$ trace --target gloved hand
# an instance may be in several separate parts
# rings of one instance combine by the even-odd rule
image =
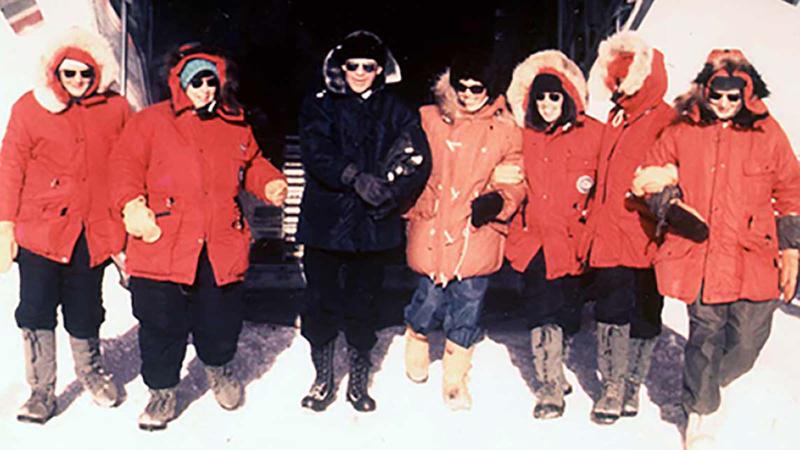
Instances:
[[[417,168],[421,165],[424,159],[422,155],[417,153],[413,147],[407,146],[402,149],[402,151],[390,155],[388,163],[386,166],[386,178],[390,183],[400,176],[409,176],[416,172]]]
[[[781,250],[780,279],[780,286],[783,296],[785,302],[790,303],[794,298],[797,286],[797,280],[800,255],[800,250],[792,248]]]
[[[471,218],[471,222],[474,227],[478,228],[488,223],[497,217],[497,216],[502,210],[504,203],[502,196],[497,192],[489,192],[478,197],[472,201],[471,206],[472,211]]]
[[[284,179],[280,178],[268,182],[265,186],[265,196],[269,202],[278,207],[282,206],[287,196],[288,190],[288,184]]]
[[[371,206],[377,207],[393,198],[392,192],[388,185],[388,182],[383,180],[372,174],[362,172],[355,176],[353,187],[358,196]]]
[[[506,184],[513,185],[521,183],[524,179],[522,168],[513,164],[501,164],[496,166],[493,172],[491,180],[492,184]]]
[[[0,273],[4,273],[9,270],[18,253],[18,246],[14,234],[14,222],[8,221],[0,221]]]
[[[678,174],[677,167],[672,164],[667,164],[663,166],[649,166],[644,168],[638,167],[635,172],[632,184],[631,192],[638,197],[640,197],[646,194],[651,194],[661,192],[666,186],[678,184]]]
[[[138,196],[124,205],[123,212],[123,221],[127,233],[136,238],[140,238],[146,243],[154,243],[161,237],[161,230],[156,223],[154,212],[146,206],[146,202],[143,196]]]
[[[707,223],[697,211],[682,201],[683,194],[679,186],[675,185],[665,186],[662,191],[647,195],[645,199],[646,204],[657,220],[656,236],[660,237],[668,225],[674,233],[699,243],[704,241],[708,238],[709,230]]]

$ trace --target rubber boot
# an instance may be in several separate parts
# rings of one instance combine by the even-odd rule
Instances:
[[[205,366],[205,370],[208,382],[218,403],[223,409],[230,410],[235,410],[241,405],[244,397],[243,387],[236,375],[230,363],[220,366]]]
[[[334,364],[335,338],[320,347],[311,346],[311,358],[316,371],[316,376],[308,394],[301,400],[301,406],[318,412],[323,411],[335,400],[336,393],[334,375]]]
[[[17,417],[18,421],[42,424],[48,421],[55,413],[56,405],[56,399],[54,394],[56,378],[55,335],[54,330],[34,330],[22,328],[25,364],[26,379],[31,388],[31,395],[18,411]]]
[[[536,392],[537,401],[533,413],[534,417],[538,419],[550,419],[562,416],[565,408],[563,382],[564,378],[562,357],[563,353],[563,334],[560,326],[551,323],[531,329],[531,340],[534,370],[534,374],[539,386]]]
[[[445,404],[453,411],[470,409],[472,404],[472,400],[468,390],[468,373],[471,366],[471,362],[474,346],[469,348],[465,348],[447,339],[442,362],[443,366],[443,382],[442,387]]]
[[[656,338],[648,339],[630,338],[628,372],[626,377],[624,397],[623,401],[622,416],[627,417],[637,416],[639,409],[640,392],[640,387],[645,381],[650,368],[653,351],[656,342]]]
[[[368,394],[368,386],[371,364],[369,352],[363,352],[353,347],[349,347],[349,355],[350,369],[347,390],[347,401],[352,404],[353,408],[360,412],[370,412],[376,410],[376,401]]]
[[[593,406],[592,415],[593,421],[600,424],[612,424],[621,416],[626,374],[628,370],[629,332],[630,325],[618,325],[603,323],[597,323],[597,361],[602,383],[602,393]]]
[[[423,383],[427,381],[430,361],[429,354],[429,344],[427,336],[415,332],[411,327],[407,327],[406,332],[405,361],[405,369],[407,377],[412,381],[416,383]]]
[[[96,338],[81,339],[70,336],[69,340],[75,365],[75,371],[78,379],[97,405],[108,407],[118,406],[119,401],[119,393],[111,375],[104,369],[100,348],[100,340]]]
[[[162,430],[167,427],[167,423],[175,418],[177,413],[177,387],[160,389],[150,389],[150,398],[144,412],[138,417],[138,425],[140,429],[148,431]]]

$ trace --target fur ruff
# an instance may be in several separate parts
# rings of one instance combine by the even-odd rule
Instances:
[[[45,50],[40,60],[33,93],[36,100],[41,106],[50,112],[55,113],[63,112],[68,106],[70,97],[59,81],[56,72],[67,51],[78,51],[86,54],[93,60],[94,70],[98,78],[87,94],[104,94],[108,92],[112,84],[117,81],[119,67],[113,52],[105,39],[95,33],[77,27],[73,27],[57,37]]]
[[[559,50],[544,50],[531,55],[518,65],[513,72],[512,80],[507,92],[507,99],[517,125],[521,127],[525,127],[525,119],[530,88],[536,76],[546,70],[555,71],[564,84],[565,80],[569,85],[564,85],[564,90],[572,96],[579,114],[586,110],[588,99],[588,91],[585,79],[579,67]]]
[[[640,90],[651,73],[654,51],[637,33],[630,31],[622,31],[611,36],[602,42],[598,49],[598,56],[590,71],[589,84],[593,92],[603,92],[607,96],[612,95],[612,89],[607,82],[609,65],[622,53],[629,53],[633,55],[633,60],[625,77],[616,90],[628,96],[632,96]]]

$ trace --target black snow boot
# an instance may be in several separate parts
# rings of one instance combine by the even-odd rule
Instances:
[[[637,416],[639,409],[640,386],[645,380],[649,371],[654,347],[656,342],[656,338],[647,339],[631,338],[629,350],[629,360],[628,373],[626,378],[622,416],[627,417]]]
[[[301,401],[301,406],[318,412],[323,411],[335,400],[336,390],[334,378],[334,367],[333,363],[334,359],[335,343],[335,338],[322,346],[316,347],[312,345],[311,352],[311,356],[316,372],[316,377],[308,393]]]
[[[361,352],[353,347],[349,347],[349,354],[350,370],[347,391],[347,399],[358,412],[367,412],[374,411],[376,407],[376,401],[368,395],[368,384],[371,365],[370,356],[369,352]]]

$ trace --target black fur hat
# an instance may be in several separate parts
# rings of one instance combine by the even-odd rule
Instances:
[[[498,86],[498,78],[495,65],[488,51],[481,50],[457,56],[451,61],[450,68],[450,84],[456,89],[460,80],[465,80],[472,79],[480,82],[486,87],[490,102],[494,101],[502,91]]]

